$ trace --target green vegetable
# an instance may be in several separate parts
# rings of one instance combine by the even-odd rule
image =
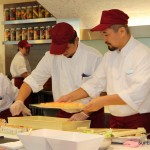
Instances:
[[[110,129],[109,129],[103,134],[105,138],[111,138],[113,136],[111,127]]]
[[[94,130],[90,129],[86,129],[82,132],[85,133],[92,134],[96,134],[94,132]]]

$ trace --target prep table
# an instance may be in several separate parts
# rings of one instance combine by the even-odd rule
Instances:
[[[150,150],[150,141],[149,139],[147,146],[146,144],[140,147],[134,148],[132,148],[126,147],[121,144],[111,144],[107,150]],[[3,143],[10,142],[14,142],[18,140],[16,137],[17,136],[15,136],[11,138],[10,137],[11,136],[9,136],[7,134],[3,136],[5,137],[0,139],[0,144]],[[19,149],[16,150],[26,150],[23,148]],[[8,137],[9,137],[8,139],[7,137]],[[9,150],[11,150],[10,148]]]
[[[107,150],[150,150],[150,145],[145,145],[141,147],[136,148],[132,148],[126,147],[120,144],[111,144]],[[19,149],[16,150],[26,150],[23,148]],[[2,141],[5,142],[5,140]],[[0,141],[1,143],[1,139]],[[9,150],[11,150],[10,148]],[[7,139],[6,138],[6,140],[7,140]],[[7,150],[7,149],[6,148],[6,150]]]

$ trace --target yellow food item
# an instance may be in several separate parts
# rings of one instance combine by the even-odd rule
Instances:
[[[139,135],[147,132],[146,131],[144,128],[138,128],[136,129],[129,130],[125,131],[115,132],[112,133],[114,137],[121,137],[126,136]]]
[[[85,105],[81,103],[74,102],[70,103],[64,102],[51,102],[47,103],[40,103],[40,106],[43,107],[57,108],[72,109],[82,109]]]
[[[6,120],[2,118],[0,118],[0,124],[5,124],[6,122]]]
[[[30,130],[28,129],[32,129],[27,127],[17,125],[13,125],[9,124],[5,123],[7,124],[0,125],[0,133],[13,134],[21,133],[22,132],[26,132]]]
[[[101,134],[105,136],[105,138],[115,137],[116,138],[120,137],[135,136],[140,136],[146,133],[146,130],[144,128],[130,129],[119,129],[99,128],[100,129],[93,128],[95,129],[91,128],[90,128],[81,127],[77,128],[77,131],[86,133],[90,132],[89,133],[91,132],[97,134],[95,133],[100,134]]]

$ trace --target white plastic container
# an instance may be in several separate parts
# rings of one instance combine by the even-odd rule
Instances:
[[[104,139],[105,138],[101,135],[93,134],[88,134],[75,132],[63,131],[54,130],[46,129],[42,129],[40,130],[36,130],[31,132],[29,136],[27,132],[23,133],[19,133],[18,136],[20,140],[23,144],[26,150],[42,150],[40,149],[47,150],[87,150],[98,150],[98,149],[103,141]]]

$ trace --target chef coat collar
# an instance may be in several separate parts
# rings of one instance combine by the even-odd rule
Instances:
[[[130,47],[132,42],[133,42],[134,39],[132,35],[129,40],[125,46],[121,49],[120,54],[121,55],[125,57],[129,52],[130,51],[131,51]]]
[[[79,41],[77,49],[72,57],[67,57],[65,58],[71,61],[74,61],[78,59],[79,57],[78,55],[80,50],[81,49],[83,48],[78,48],[82,46],[82,42],[81,44]],[[65,57],[64,54],[63,56]]]

